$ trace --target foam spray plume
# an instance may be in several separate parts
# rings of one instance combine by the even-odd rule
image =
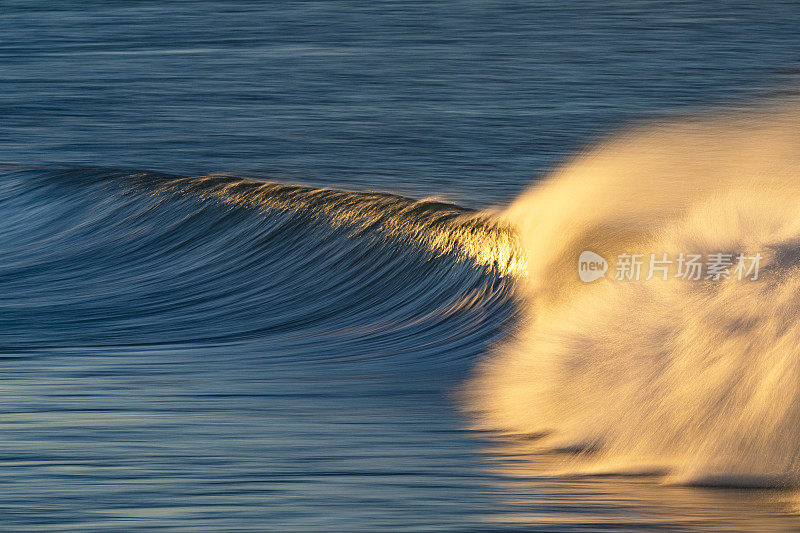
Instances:
[[[598,472],[668,471],[670,481],[691,484],[783,487],[800,485],[800,159],[800,106],[786,102],[738,112],[682,118],[654,126],[637,128],[592,148],[520,197],[501,216],[518,229],[529,267],[520,291],[526,318],[516,333],[485,359],[465,388],[468,407],[475,412],[478,427],[540,437],[541,447],[583,451],[576,460],[577,468]],[[589,284],[578,279],[578,257],[587,250],[608,259],[624,254],[668,256],[724,254],[761,257],[757,279],[683,279],[674,275],[615,280],[614,271]]]

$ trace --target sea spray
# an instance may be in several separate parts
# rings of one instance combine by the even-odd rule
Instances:
[[[731,114],[692,117],[637,129],[594,147],[524,194],[505,211],[502,218],[518,228],[529,267],[520,291],[526,317],[519,330],[480,364],[465,393],[479,427],[529,435],[544,435],[542,447],[588,451],[580,456],[580,468],[593,471],[667,468],[678,483],[762,486],[795,486],[800,478],[800,105],[783,103]],[[600,278],[586,283],[579,275],[579,257],[586,251],[609,260],[625,256],[671,258],[721,255],[732,263],[723,275],[686,279],[672,268],[664,275],[620,276],[613,266]],[[736,258],[759,258],[758,274],[735,275]]]

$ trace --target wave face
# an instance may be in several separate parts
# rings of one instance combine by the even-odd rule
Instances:
[[[3,524],[20,529],[130,530],[138,525],[213,530],[247,529],[376,530],[398,520],[425,529],[448,523],[465,530],[476,517],[464,513],[464,501],[496,501],[485,489],[492,483],[471,458],[476,442],[442,398],[514,319],[513,281],[524,269],[515,232],[480,213],[431,199],[416,201],[390,194],[318,189],[228,177],[182,177],[122,170],[0,166],[0,470],[8,486],[0,495]],[[411,518],[391,510],[397,501],[422,510]]]
[[[499,332],[511,313],[509,279],[522,269],[515,233],[471,211],[433,200],[414,201],[390,194],[349,192],[265,183],[230,177],[179,178],[156,174],[89,169],[5,167],[0,182],[0,297],[4,311],[0,316],[0,345],[6,352],[71,347],[197,345],[250,342],[259,344],[262,358],[287,363],[391,359],[387,367],[428,359],[430,364],[474,355]]]
[[[793,104],[779,104],[723,116],[705,115],[637,129],[587,151],[513,203],[503,217],[519,228],[530,271],[522,292],[525,318],[521,329],[482,364],[467,388],[468,405],[477,412],[480,427],[538,436],[542,447],[580,451],[573,469],[586,472],[670,472],[672,481],[689,484],[783,486],[800,484],[800,140],[800,108]],[[607,276],[590,284],[579,281],[578,258],[585,249],[610,259],[622,254],[711,254],[761,254],[759,279],[683,280],[671,273],[667,279],[616,280],[612,266]]]

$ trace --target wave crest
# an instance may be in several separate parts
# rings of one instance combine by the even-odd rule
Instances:
[[[49,347],[256,343],[276,361],[379,361],[387,356],[400,357],[395,363],[426,359],[434,364],[469,359],[500,333],[513,308],[509,304],[511,281],[521,262],[515,231],[482,214],[434,200],[417,201],[390,194],[352,192],[269,183],[232,177],[180,177],[99,169],[64,169],[8,166],[0,170],[0,347],[12,352]]]

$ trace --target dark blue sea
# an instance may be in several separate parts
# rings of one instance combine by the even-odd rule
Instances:
[[[475,430],[458,394],[480,359],[519,326],[515,232],[475,210],[500,209],[575,153],[627,126],[795,92],[800,72],[800,3],[601,1],[597,2],[371,1],[70,1],[0,0],[0,529],[7,531],[777,531],[800,530],[799,510],[774,491],[671,486],[649,477],[561,477],[548,474],[561,456],[535,453],[507,437]]]

